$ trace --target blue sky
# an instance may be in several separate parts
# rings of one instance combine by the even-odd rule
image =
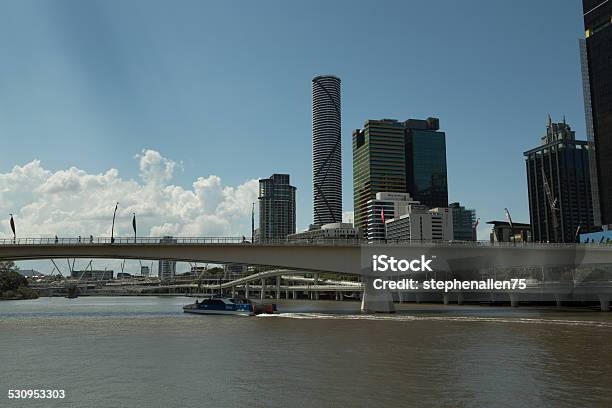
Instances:
[[[559,122],[564,114],[579,138],[585,138],[578,41],[583,36],[580,1],[567,0],[498,2],[486,1],[323,1],[319,2],[251,1],[19,1],[3,1],[0,16],[0,135],[3,147],[0,174],[38,158],[50,172],[75,167],[95,175],[116,167],[123,179],[136,179],[140,170],[133,157],[144,149],[152,149],[179,164],[171,182],[187,188],[199,177],[218,176],[231,187],[278,172],[290,173],[298,192],[298,228],[305,228],[312,220],[311,151],[311,77],[329,72],[342,77],[343,209],[352,210],[351,132],[367,119],[438,117],[447,137],[449,199],[477,209],[481,222],[503,218],[503,207],[509,207],[515,221],[528,221],[526,177],[522,152],[538,144],[549,113]],[[0,201],[0,210],[14,210]]]

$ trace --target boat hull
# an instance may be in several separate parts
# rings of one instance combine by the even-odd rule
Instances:
[[[250,316],[254,316],[256,313],[245,311],[220,310],[214,310],[192,309],[184,309],[184,312],[187,313],[207,315],[233,315]]]

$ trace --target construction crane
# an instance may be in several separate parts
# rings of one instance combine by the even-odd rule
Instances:
[[[543,182],[545,193],[546,194],[550,209],[552,222],[553,226],[553,230],[554,242],[558,242],[558,226],[557,211],[559,211],[557,204],[558,200],[554,197],[544,172],[542,172]]]

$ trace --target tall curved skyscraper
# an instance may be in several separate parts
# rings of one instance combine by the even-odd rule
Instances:
[[[313,188],[314,224],[319,225],[342,221],[341,129],[341,79],[335,76],[326,75],[314,77],[312,81],[312,116],[313,138]]]

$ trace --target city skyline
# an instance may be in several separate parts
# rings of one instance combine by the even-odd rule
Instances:
[[[514,34],[504,42],[507,61],[519,54],[531,62],[517,61],[514,67],[485,66],[478,71],[442,42],[444,36],[434,33],[419,42],[436,44],[436,49],[425,54],[429,62],[417,65],[413,70],[397,70],[393,64],[377,64],[374,69],[351,68],[328,55],[339,46],[332,43],[318,44],[323,54],[318,62],[299,69],[293,66],[279,77],[278,86],[244,87],[245,81],[233,75],[242,72],[230,66],[233,85],[225,96],[214,87],[208,98],[224,105],[234,100],[232,115],[245,120],[231,122],[237,128],[224,135],[216,122],[229,124],[227,116],[206,116],[203,108],[212,108],[204,92],[200,95],[176,94],[181,85],[176,75],[189,67],[167,61],[158,69],[143,69],[142,62],[116,50],[110,34],[132,41],[143,41],[125,21],[135,17],[133,6],[126,6],[125,19],[112,19],[112,7],[96,5],[103,12],[87,34],[78,17],[88,21],[88,6],[78,6],[71,10],[53,10],[53,5],[33,16],[27,5],[13,6],[16,17],[38,19],[45,23],[22,39],[26,43],[6,47],[18,56],[2,73],[9,86],[1,111],[3,120],[0,130],[9,140],[10,159],[2,162],[0,178],[12,194],[2,194],[4,212],[15,212],[20,234],[35,230],[50,235],[39,223],[56,218],[60,229],[76,235],[75,222],[87,229],[87,220],[105,220],[113,206],[112,186],[136,187],[144,204],[130,198],[120,206],[118,232],[129,234],[129,223],[124,222],[134,208],[141,217],[140,230],[146,235],[215,233],[249,235],[251,203],[256,201],[257,180],[275,172],[290,174],[297,189],[297,230],[304,230],[312,220],[310,105],[310,79],[317,74],[334,73],[343,79],[343,181],[344,211],[352,211],[350,133],[368,119],[438,116],[447,135],[449,199],[476,209],[483,221],[503,218],[503,207],[508,207],[517,221],[529,221],[522,153],[539,132],[547,114],[566,115],[580,139],[585,139],[578,43],[582,31],[580,5],[558,5],[554,30],[565,29],[547,38],[547,22],[536,30],[542,36],[524,50],[518,30],[510,21],[520,15],[526,25],[537,23],[525,7],[485,9],[472,5],[458,8],[449,2],[448,13],[459,12],[472,19],[460,24],[441,14],[449,29],[460,29],[461,52],[482,58],[494,51],[474,37],[476,31],[466,23],[502,9],[510,16],[489,34],[501,40],[504,28]],[[84,39],[70,43],[71,49],[55,50],[57,59],[48,63],[48,72],[38,70],[18,76],[15,72],[24,62],[18,46],[39,45],[45,29],[50,31],[50,38],[80,33]],[[169,33],[174,26],[159,28],[160,34],[148,26],[159,19],[160,8],[152,6],[141,22],[156,39],[144,49],[143,61],[159,61],[151,51],[167,49],[158,43],[182,39]],[[86,89],[67,88],[60,96],[61,104],[44,104],[56,88],[47,84],[34,94],[24,81],[64,78],[73,69],[79,69],[75,81]],[[93,210],[82,215],[67,200],[97,183],[104,192]],[[179,200],[179,206],[187,206],[192,213],[184,217],[180,207],[157,212],[151,209],[163,198],[149,190],[158,187],[187,200]],[[410,48],[403,44],[418,27],[418,21],[405,33],[397,33],[381,50]],[[555,65],[552,78],[547,78],[538,63],[554,54],[568,63]],[[256,147],[248,140],[254,135],[246,131],[245,124],[258,136],[267,123],[280,125]],[[134,77],[140,88],[122,91],[112,80],[119,73]],[[42,123],[47,131],[44,138],[22,115],[12,115],[13,110],[22,109]],[[142,97],[160,92],[175,104],[146,105]],[[124,113],[107,109],[120,97],[137,107]],[[151,119],[154,109],[165,108],[173,126]],[[206,64],[206,74],[197,75],[189,70],[187,78],[207,83],[212,67]],[[396,5],[412,12],[440,12],[435,7]],[[302,32],[282,24],[271,31],[285,29],[293,40]],[[195,22],[179,12],[195,41]],[[260,47],[266,52],[289,52],[282,45]],[[261,98],[268,115],[248,101],[254,97]],[[85,108],[74,106],[83,94],[77,91],[89,92]],[[202,107],[187,106],[188,96],[201,98]],[[96,52],[86,48],[95,38],[104,40]],[[254,64],[260,76],[278,74],[278,70],[262,71],[263,65]],[[505,147],[505,166],[499,166],[498,147]],[[461,96],[475,100],[466,108],[456,103]],[[529,80],[523,85],[514,82],[514,91],[500,84],[509,81]],[[105,92],[91,83],[101,79],[110,87]],[[164,72],[169,83],[165,87],[154,80]],[[518,131],[522,134],[510,148],[506,141]],[[281,149],[285,154],[271,160],[270,149]],[[500,194],[498,179],[503,177],[508,194]],[[317,27],[327,32],[332,21],[322,20]],[[551,89],[558,78],[563,78],[568,86]],[[313,43],[303,49],[305,58],[315,52]],[[503,122],[514,120],[513,130],[506,134]],[[442,70],[441,57],[450,58],[449,68]],[[19,104],[30,95],[31,108],[26,109]],[[24,170],[13,170],[13,166],[33,163]],[[496,165],[497,175],[491,175],[486,166]],[[538,5],[531,11],[536,15],[547,7]],[[179,49],[180,57],[189,57],[189,49]],[[51,201],[60,194],[67,196],[54,205]],[[533,104],[523,108],[524,99],[534,99]],[[220,14],[227,17],[232,9],[229,5]],[[347,46],[349,39],[341,35],[341,46]],[[285,95],[292,103],[276,103]],[[50,154],[52,146],[66,154]],[[247,160],[246,154],[268,160]],[[489,229],[482,222],[479,237]],[[346,49],[352,57],[359,46]],[[236,61],[225,53],[221,61]],[[104,234],[109,227],[102,230],[82,232]],[[74,112],[82,113],[80,120],[73,120]],[[180,133],[182,122],[192,124]],[[531,95],[516,93],[531,88]],[[300,124],[296,127],[287,127],[287,121]],[[209,44],[206,52],[219,52]],[[8,236],[8,225],[2,225],[3,233]],[[197,67],[205,63],[194,56]],[[435,65],[440,70],[425,75]],[[108,64],[96,65],[108,56]],[[368,99],[359,97],[367,89]],[[380,37],[389,37],[389,28]],[[62,32],[54,25],[63,23]],[[66,12],[58,22],[59,11]],[[138,167],[132,161],[137,153]],[[508,114],[510,107],[518,117]],[[530,53],[537,48],[542,55]],[[195,119],[201,113],[206,120]],[[486,84],[492,92],[481,89]],[[124,196],[122,188],[115,193]]]

